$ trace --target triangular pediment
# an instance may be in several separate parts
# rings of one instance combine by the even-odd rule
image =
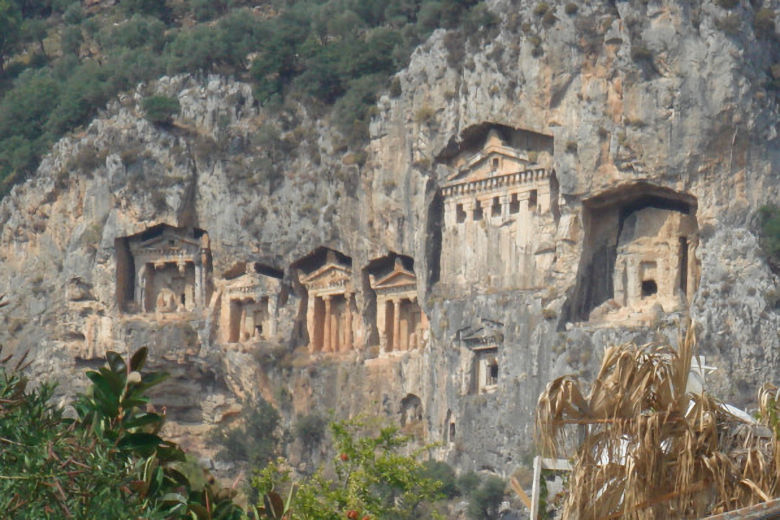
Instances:
[[[312,285],[317,286],[330,285],[334,285],[339,282],[348,281],[351,279],[351,268],[335,263],[329,263],[301,278],[301,283],[307,286]]]
[[[459,331],[459,337],[460,341],[470,348],[475,349],[490,347],[494,347],[503,343],[503,333],[504,325],[499,322],[483,318],[479,324],[474,326],[468,327]]]
[[[171,230],[166,230],[161,234],[147,240],[130,244],[135,249],[175,249],[196,250],[200,248],[200,244],[199,240],[182,236]]]
[[[379,289],[404,286],[416,286],[416,278],[413,272],[403,270],[396,270],[375,281],[372,285],[373,290]]]

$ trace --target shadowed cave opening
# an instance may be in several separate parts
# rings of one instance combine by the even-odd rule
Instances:
[[[576,287],[567,305],[562,326],[567,321],[587,321],[595,308],[612,299],[618,307],[631,308],[643,302],[660,301],[666,310],[685,305],[691,300],[698,278],[698,270],[693,253],[698,243],[698,225],[696,219],[697,200],[692,195],[645,183],[636,183],[610,190],[583,201],[584,248],[579,267]]]

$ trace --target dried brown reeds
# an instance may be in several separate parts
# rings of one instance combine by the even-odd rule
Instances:
[[[552,381],[538,399],[536,420],[537,442],[546,456],[565,456],[573,458],[573,470],[563,518],[579,520],[621,518],[635,519],[696,518],[765,501],[780,494],[780,425],[780,392],[773,385],[766,385],[759,391],[760,421],[753,423],[740,419],[708,394],[688,394],[685,389],[696,342],[690,326],[677,351],[668,345],[649,344],[642,346],[627,344],[607,348],[598,374],[586,397],[576,376],[565,376]],[[583,440],[572,450],[565,449],[571,442],[572,424],[586,429]]]

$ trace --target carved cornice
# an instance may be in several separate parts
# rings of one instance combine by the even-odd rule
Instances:
[[[551,175],[551,171],[543,168],[531,169],[513,173],[501,175],[475,180],[468,180],[444,185],[441,189],[441,193],[443,197],[449,197],[457,195],[474,194],[499,188],[504,188],[517,185],[528,184],[549,179]]]

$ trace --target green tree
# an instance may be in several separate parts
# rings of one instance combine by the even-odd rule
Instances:
[[[21,35],[24,41],[38,44],[41,55],[46,56],[44,41],[47,35],[47,31],[46,22],[40,19],[25,19],[21,27]]]
[[[499,509],[504,497],[505,482],[497,476],[490,476],[482,481],[480,485],[472,490],[469,498],[468,515],[473,520],[497,520],[499,515]]]
[[[410,456],[402,455],[410,439],[391,427],[373,429],[365,422],[351,420],[331,424],[331,433],[334,440],[334,448],[338,455],[334,458],[330,467],[321,469],[310,478],[294,483],[295,491],[288,516],[289,520],[334,520],[346,518],[359,518],[409,520],[421,518],[440,518],[432,504],[441,497],[441,482],[426,476],[426,468],[418,461],[419,451]],[[265,497],[264,504],[258,506],[269,518],[278,518],[269,512],[269,496],[274,496],[289,480],[289,473],[280,470],[278,465],[270,464],[253,482],[253,486]]]
[[[179,99],[165,96],[157,95],[148,97],[143,100],[143,107],[146,119],[154,123],[166,125],[171,123],[173,117],[179,113],[180,109]]]
[[[218,456],[225,460],[246,462],[250,468],[261,469],[276,456],[280,441],[279,431],[280,419],[279,412],[269,403],[260,397],[255,400],[244,404],[243,410],[235,424],[216,429],[210,438],[222,447]]]
[[[0,75],[4,74],[5,70],[5,61],[10,52],[14,49],[18,40],[22,22],[22,16],[21,11],[17,3],[13,0],[0,0]]]

